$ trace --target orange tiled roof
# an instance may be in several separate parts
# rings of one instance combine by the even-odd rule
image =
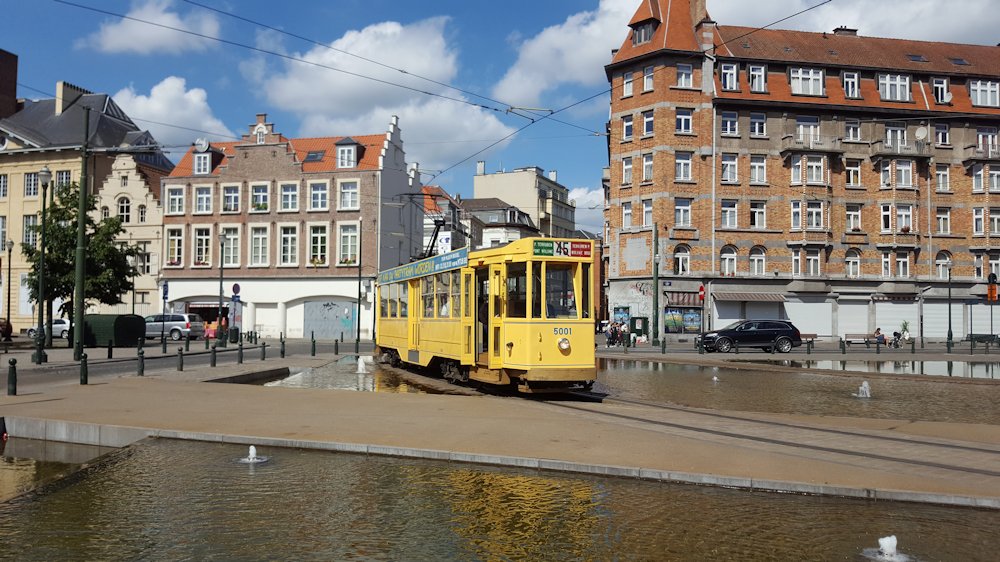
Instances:
[[[699,51],[698,44],[695,37],[692,10],[692,3],[698,0],[643,0],[629,24],[633,25],[649,19],[658,21],[651,40],[639,45],[632,45],[632,31],[627,36],[617,53],[613,56],[612,64],[637,57],[664,49],[687,51]]]
[[[302,162],[302,172],[309,173],[337,171],[337,156],[336,143],[347,136],[289,139],[281,135],[282,142],[286,143],[286,151],[294,153],[296,161]],[[379,158],[385,135],[364,135],[349,137],[364,147],[359,161],[355,169],[364,170],[377,170]],[[211,149],[221,152],[223,156],[207,176],[218,176],[220,169],[228,164],[228,159],[235,156],[237,146],[255,146],[255,143],[238,142],[211,142]],[[193,175],[193,161],[194,147],[190,147],[168,177],[185,177]],[[308,152],[325,152],[321,160],[304,162]]]
[[[732,26],[718,26],[716,36],[719,55],[758,60],[808,64],[823,66],[893,69],[918,74],[993,76],[1000,75],[1000,47],[846,35],[774,29],[758,30],[752,27]],[[927,62],[912,61],[908,55],[922,55]],[[969,65],[958,65],[951,62],[952,58],[964,59]],[[752,31],[749,36],[732,40]]]

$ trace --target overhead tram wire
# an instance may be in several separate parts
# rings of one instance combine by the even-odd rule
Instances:
[[[503,106],[507,107],[506,112],[529,120],[545,115],[544,111],[552,111],[516,107],[503,101],[494,99],[487,96],[427,77],[366,57],[333,46],[325,43],[229,12],[192,0],[182,0],[186,3],[269,30],[367,62],[450,89]],[[600,136],[604,134],[579,125],[554,118],[555,122],[584,130],[595,136]],[[518,113],[517,110],[531,112],[534,117]]]

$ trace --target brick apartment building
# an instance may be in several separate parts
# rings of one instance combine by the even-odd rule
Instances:
[[[214,143],[196,142],[164,181],[161,190],[163,205],[163,260],[160,277],[169,282],[167,307],[176,312],[199,312],[207,321],[217,321],[221,253],[225,311],[231,326],[275,336],[354,339],[359,321],[362,340],[373,336],[373,287],[377,271],[398,265],[419,251],[420,238],[409,235],[420,226],[415,207],[406,202],[420,192],[418,171],[408,171],[397,117],[393,117],[384,135],[286,139],[261,113],[240,141]]]
[[[846,27],[826,32],[806,32],[721,25],[709,19],[704,0],[643,0],[629,23],[628,35],[605,69],[612,89],[609,129],[610,178],[606,185],[606,264],[609,313],[614,317],[652,316],[652,291],[660,291],[661,333],[690,332],[744,318],[789,318],[804,332],[830,336],[898,330],[904,320],[912,334],[944,339],[951,319],[956,340],[969,332],[990,333],[992,315],[985,298],[989,273],[1000,273],[1000,152],[996,130],[1000,121],[1000,47],[865,37]],[[661,287],[652,287],[653,267],[658,255]],[[705,287],[704,319],[698,293],[700,285]]]

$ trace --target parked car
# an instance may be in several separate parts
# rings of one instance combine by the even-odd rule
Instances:
[[[145,317],[146,328],[145,335],[147,339],[159,337],[163,334],[176,342],[189,336],[193,339],[203,338],[205,334],[205,326],[201,317],[197,314],[156,314]]]
[[[71,327],[70,323],[67,319],[59,318],[54,318],[52,321],[52,326],[53,336],[65,339],[69,337]],[[33,326],[27,330],[27,334],[29,337],[34,338],[37,331],[37,326]],[[43,328],[43,334],[44,332],[44,326]]]
[[[709,351],[730,352],[736,345],[741,348],[756,347],[770,352],[772,346],[781,353],[788,353],[792,348],[802,345],[800,332],[789,320],[740,320],[720,329],[707,332],[699,336],[698,341]]]

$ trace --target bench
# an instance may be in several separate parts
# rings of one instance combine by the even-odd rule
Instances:
[[[963,341],[971,341],[977,343],[987,343],[994,344],[1000,343],[1000,336],[993,334],[985,334],[969,333]]]
[[[800,333],[800,338],[802,342],[806,342],[810,341],[815,342],[815,341],[818,336],[817,334],[813,333]]]
[[[854,334],[849,333],[844,335],[844,339],[845,343],[849,346],[853,343],[863,343],[867,346],[875,342],[875,335],[873,334],[861,333],[863,334],[853,333]]]

